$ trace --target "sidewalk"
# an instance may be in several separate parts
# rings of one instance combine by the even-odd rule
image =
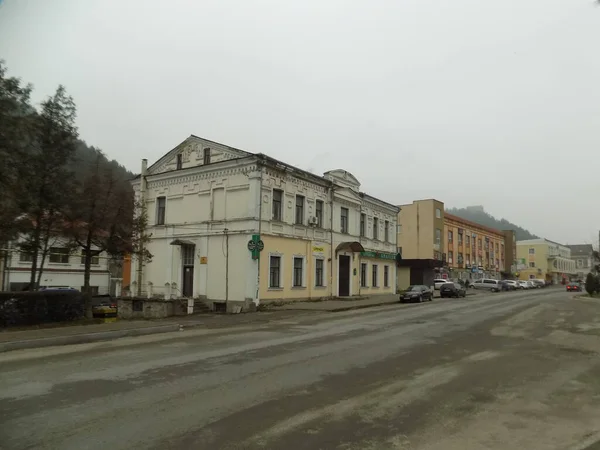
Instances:
[[[399,303],[399,296],[396,294],[384,295],[357,300],[330,300],[318,301],[296,302],[290,303],[280,306],[275,306],[270,309],[275,310],[306,311],[338,312],[386,305]]]

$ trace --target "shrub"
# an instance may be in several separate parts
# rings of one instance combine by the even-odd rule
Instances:
[[[594,293],[599,291],[599,286],[600,288],[598,281],[597,276],[591,273],[588,273],[587,278],[586,276],[585,288],[589,295],[593,295]]]
[[[18,292],[0,292],[0,327],[35,325],[45,323],[77,320],[84,317],[84,304],[82,294],[77,291],[64,290],[60,291]]]

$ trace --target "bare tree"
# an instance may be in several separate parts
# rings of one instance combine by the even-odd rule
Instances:
[[[73,99],[67,94],[63,86],[59,86],[55,94],[42,103],[41,112],[35,118],[33,128],[35,139],[25,159],[29,169],[29,176],[24,180],[25,188],[23,195],[27,197],[27,206],[24,213],[27,218],[23,223],[27,225],[24,230],[24,240],[20,245],[23,250],[29,252],[32,258],[32,265],[30,273],[30,289],[37,289],[38,271],[38,257],[43,253],[54,230],[64,221],[63,213],[70,201],[74,177],[68,166],[74,156],[77,134],[75,123],[76,109]]]

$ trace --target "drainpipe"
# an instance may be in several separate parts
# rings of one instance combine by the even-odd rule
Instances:
[[[334,212],[333,208],[334,202],[334,190],[333,183],[332,181],[329,189],[330,195],[330,265],[329,278],[330,294],[330,298],[333,298],[334,289],[333,282],[333,272],[335,251],[333,245],[334,245],[333,232],[333,218]]]
[[[142,287],[143,265],[144,243],[144,234],[145,230],[141,230],[140,243],[137,265],[137,296],[141,298]],[[146,204],[146,182],[147,166],[148,162],[147,159],[142,159],[141,173],[140,178],[140,200],[142,209],[145,210]]]
[[[260,171],[260,177],[258,193],[259,208],[258,219],[258,231],[259,239],[261,239],[262,221],[262,190],[264,170],[264,159],[263,155],[259,155],[259,159],[257,161],[257,166]],[[257,307],[260,303],[260,272],[261,252],[258,252],[257,267],[257,274],[256,289],[255,304]]]
[[[227,309],[228,296],[229,278],[229,240],[228,231],[229,231],[226,227],[224,230],[226,245],[226,253],[225,258],[226,256],[225,278],[225,293],[226,311]]]

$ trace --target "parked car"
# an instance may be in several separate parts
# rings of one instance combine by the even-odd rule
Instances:
[[[501,291],[509,291],[514,290],[514,287],[505,280],[500,280],[498,283],[499,286]]]
[[[466,288],[459,283],[451,282],[443,284],[440,288],[440,298],[455,297],[457,298],[462,297],[466,297]]]
[[[541,288],[546,286],[546,284],[545,280],[537,279],[534,279],[530,280],[536,288]]]
[[[539,287],[532,281],[534,280],[527,280],[526,283],[529,289],[536,289]]]
[[[529,289],[530,287],[530,285],[526,282],[528,281],[521,280],[518,282],[520,289]]]
[[[410,285],[407,290],[403,292],[400,296],[400,300],[402,303],[409,302],[416,302],[431,301],[433,297],[433,292],[429,287],[422,285]]]
[[[110,295],[92,296],[92,313],[94,317],[117,317],[117,302]]]
[[[436,290],[440,290],[440,287],[444,284],[450,281],[451,280],[446,279],[442,279],[440,278],[438,279],[434,279],[434,289]]]
[[[580,283],[572,282],[568,284],[567,284],[566,288],[567,292],[582,292],[582,287]]]
[[[510,290],[513,290],[520,289],[520,287],[519,283],[515,280],[503,280],[510,288]]]
[[[492,292],[499,292],[501,289],[501,285],[500,285],[498,280],[492,279],[482,278],[484,279],[480,279],[476,280],[473,284],[474,289],[486,289],[491,291]]]

